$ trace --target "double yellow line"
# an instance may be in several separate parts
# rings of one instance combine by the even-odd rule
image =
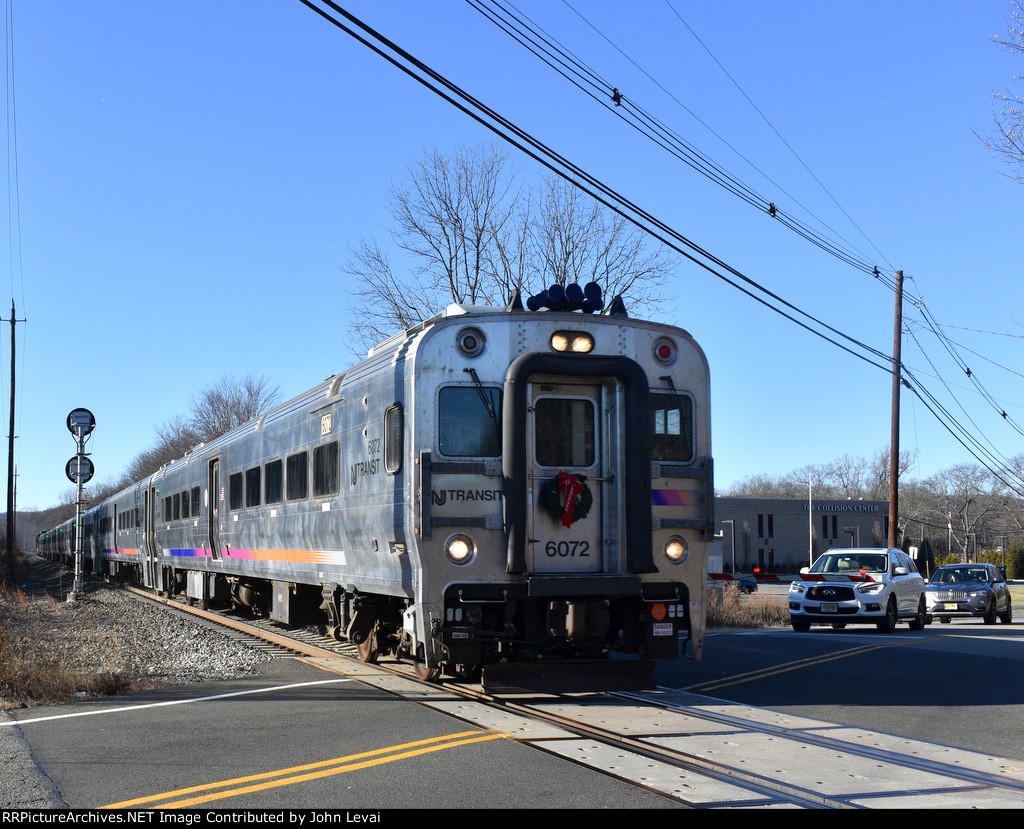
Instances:
[[[849,649],[836,653],[794,661],[773,667],[736,675],[719,680],[708,681],[683,688],[679,690],[701,693],[747,682],[755,681],[768,677],[828,662],[846,658],[879,649],[899,646],[905,643],[896,642],[876,645],[868,645]]]
[[[299,766],[185,788],[109,805],[101,808],[118,809],[141,806],[152,808],[185,808],[224,799],[344,773],[469,744],[503,738],[505,734],[468,731],[398,745]]]

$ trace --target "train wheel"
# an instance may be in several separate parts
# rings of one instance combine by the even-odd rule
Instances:
[[[414,664],[415,676],[422,681],[433,682],[439,678],[441,671],[440,667],[435,666],[433,667],[427,664],[422,646],[417,649],[417,653]]]
[[[378,660],[380,654],[379,627],[376,622],[363,642],[357,644],[357,654],[360,661],[370,664],[375,664]]]
[[[428,666],[426,663],[418,661],[415,664],[415,673],[418,679],[429,682],[434,682],[440,677],[440,668]]]

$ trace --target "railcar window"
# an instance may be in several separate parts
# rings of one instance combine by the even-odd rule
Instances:
[[[595,457],[595,432],[594,407],[591,400],[577,398],[540,398],[535,402],[536,458],[539,465],[553,467],[584,467],[593,465]]]
[[[337,494],[340,488],[339,443],[336,441],[314,448],[313,459],[314,497],[322,497]]]
[[[182,518],[186,519],[190,517],[190,492],[186,489],[181,494],[181,506]]]
[[[286,464],[286,489],[288,501],[303,500],[308,497],[308,452],[302,452],[294,455],[288,456]]]
[[[394,404],[385,411],[384,422],[384,466],[386,474],[396,475],[400,470],[403,450],[403,411],[400,404]]]
[[[172,500],[170,496],[166,496],[164,499],[163,517],[166,522],[172,520]]]
[[[229,510],[240,510],[243,505],[243,474],[240,472],[229,475]]]
[[[200,514],[201,505],[200,496],[200,486],[196,486],[191,489],[192,494],[191,498],[193,507],[192,508],[192,513],[195,517]],[[136,525],[139,526],[139,508],[136,508]]]
[[[439,392],[439,447],[441,454],[451,457],[498,457],[501,451],[501,390],[494,388],[480,387],[446,387]]]
[[[261,502],[261,468],[257,466],[247,470],[245,474],[245,507],[251,507],[259,506]]]
[[[283,464],[281,460],[276,460],[267,463],[264,468],[264,499],[266,504],[276,504],[282,502],[283,488]]]
[[[685,462],[692,461],[694,452],[693,441],[693,402],[689,396],[651,393],[650,397],[651,415],[652,458],[656,460]]]

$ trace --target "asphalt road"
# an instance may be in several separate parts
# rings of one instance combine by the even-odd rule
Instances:
[[[892,634],[881,634],[872,626],[851,626],[843,630],[814,626],[809,633],[798,633],[789,628],[708,632],[702,662],[659,663],[658,683],[722,699],[946,745],[1024,760],[1024,731],[1018,725],[1024,718],[1024,627],[1019,620],[1013,624],[986,625],[980,620],[955,620],[949,624],[934,623],[917,633],[902,622]]]

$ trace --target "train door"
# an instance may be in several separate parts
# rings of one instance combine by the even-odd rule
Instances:
[[[149,485],[144,492],[144,500],[145,520],[143,553],[143,579],[146,587],[155,587],[157,582],[156,576],[157,568],[156,562],[157,553],[155,533],[156,521],[156,504],[157,492],[155,487]]]
[[[221,487],[219,457],[209,461],[208,494],[208,538],[212,560],[219,560],[221,556],[220,529],[219,524],[223,497]]]
[[[528,393],[530,414],[527,435],[527,457],[531,495],[529,539],[533,557],[532,572],[554,574],[603,572],[605,568],[604,502],[608,495],[605,453],[602,448],[608,432],[603,388],[598,385],[557,382],[531,382]]]

